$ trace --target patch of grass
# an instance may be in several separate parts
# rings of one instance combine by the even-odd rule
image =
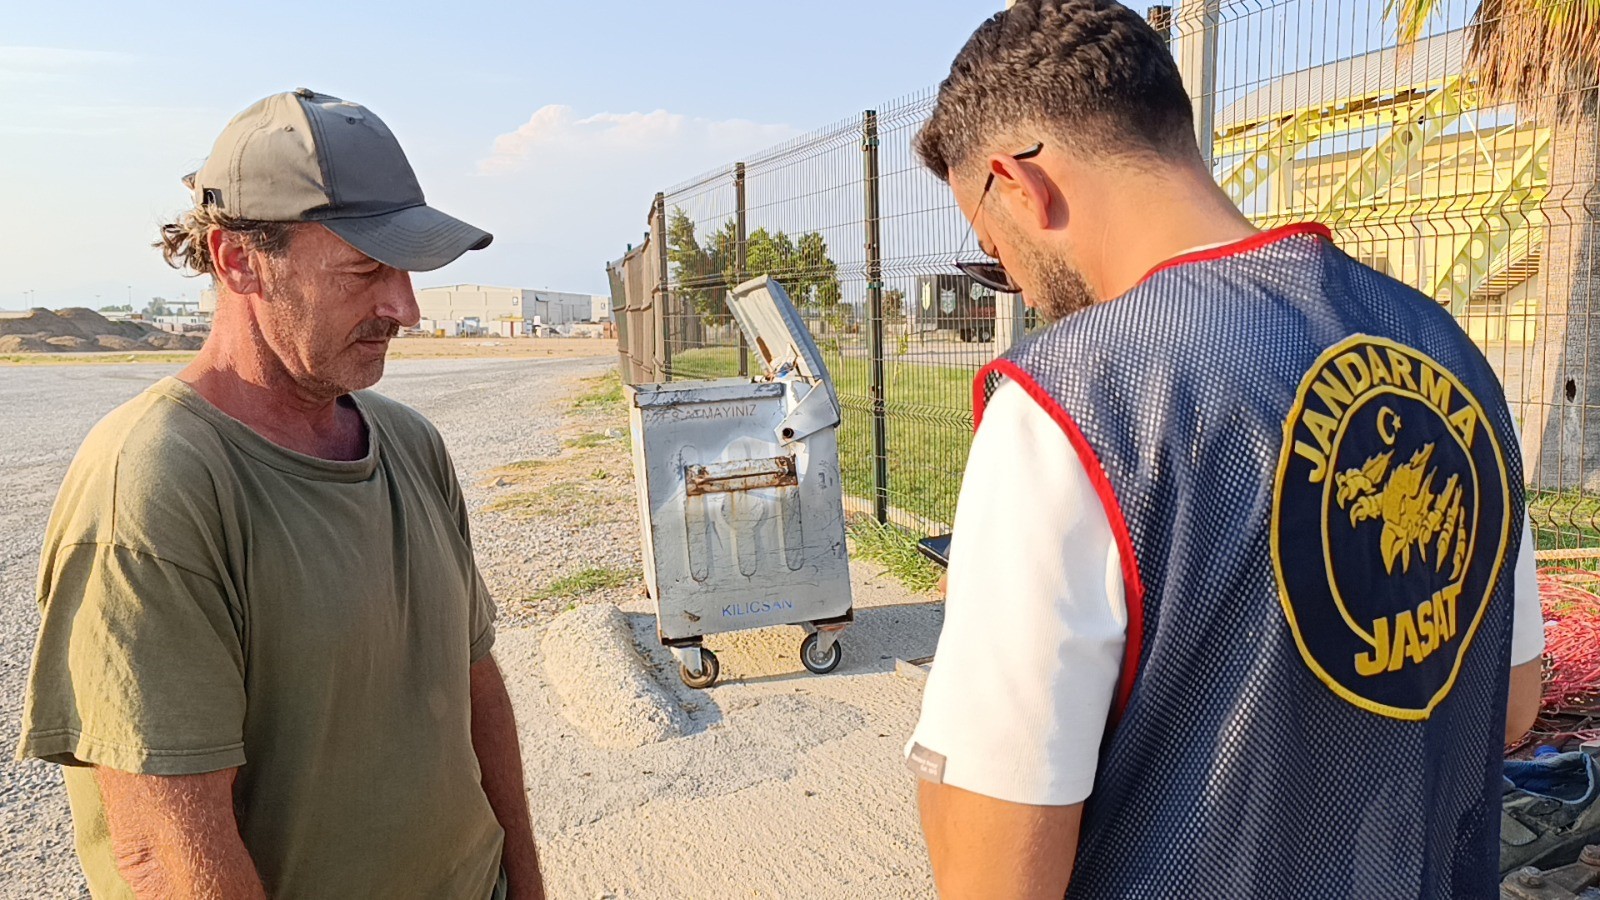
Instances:
[[[615,568],[589,568],[557,578],[523,602],[580,597],[600,590],[624,587],[634,582],[638,576],[635,571]],[[575,608],[575,604],[569,604],[568,609]]]
[[[486,511],[501,513],[519,519],[548,518],[562,518],[574,527],[589,527],[621,519],[629,508],[625,497],[616,496],[604,480],[586,477],[579,480],[555,482],[530,490],[504,494],[484,507]]]
[[[1600,547],[1600,496],[1573,491],[1562,492],[1529,490],[1526,497],[1529,517],[1534,531],[1537,550],[1547,550]],[[1600,560],[1563,561],[1562,565],[1590,568],[1600,567]]]
[[[916,548],[921,536],[893,525],[880,525],[868,517],[858,517],[850,524],[848,532],[853,542],[854,557],[879,563],[906,586],[917,592],[929,592],[935,590],[944,571],[921,554]]]
[[[589,449],[619,442],[622,438],[606,432],[588,432],[563,441],[566,447],[580,449]]]
[[[574,482],[558,482],[529,491],[517,492],[500,497],[486,506],[489,511],[506,513],[521,517],[553,516],[567,514],[581,509],[584,504],[593,502],[595,498],[582,484]]]
[[[573,408],[580,410],[613,410],[620,411],[625,407],[620,373],[612,372],[597,378],[585,379],[585,384],[589,386],[588,392],[578,397],[573,403]]]
[[[111,352],[89,353],[22,353],[0,354],[0,365],[35,366],[64,365],[150,363],[161,364],[188,363],[195,358],[197,351],[152,352],[142,351],[131,353]]]
[[[548,467],[555,461],[551,459],[535,459],[533,460],[521,460],[512,462],[500,467],[499,471],[503,470],[508,471],[534,471]]]
[[[518,461],[493,469],[486,473],[481,483],[486,488],[496,488],[521,485],[538,480],[559,461],[550,459],[543,460],[526,460]]]

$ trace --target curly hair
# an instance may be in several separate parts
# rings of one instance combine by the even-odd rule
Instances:
[[[1138,14],[1114,0],[1018,0],[1014,6],[981,24],[955,58],[948,77],[940,84],[934,112],[915,139],[915,150],[925,165],[942,180],[992,140],[1030,126],[1042,128],[1068,149],[1092,157],[1179,159],[1198,154],[1192,106],[1167,43]]]
[[[152,245],[159,249],[168,265],[192,275],[216,275],[208,241],[209,233],[216,228],[241,235],[247,247],[273,257],[281,256],[287,248],[297,223],[254,221],[228,216],[212,205],[203,205],[183,213],[176,221],[160,226],[160,240]]]

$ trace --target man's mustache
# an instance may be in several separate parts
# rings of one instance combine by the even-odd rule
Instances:
[[[365,323],[357,328],[352,334],[352,340],[356,341],[379,340],[386,340],[394,338],[400,332],[400,324],[395,320],[384,318]]]

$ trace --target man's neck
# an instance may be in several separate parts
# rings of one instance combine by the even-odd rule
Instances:
[[[1152,190],[1139,203],[1120,202],[1107,208],[1132,211],[1107,218],[1100,243],[1089,248],[1097,264],[1101,297],[1116,298],[1139,284],[1150,271],[1170,259],[1199,248],[1219,246],[1243,240],[1259,232],[1215,186],[1208,181],[1204,184],[1184,183],[1161,183],[1161,190]]]
[[[349,403],[340,403],[339,395],[311,390],[295,380],[261,337],[260,332],[235,311],[231,314],[220,311],[212,334],[199,354],[177,377],[189,385],[207,401],[273,443],[290,450],[318,458],[348,461],[363,458],[367,451],[366,429],[358,411]]]

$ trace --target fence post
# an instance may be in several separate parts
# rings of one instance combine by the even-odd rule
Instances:
[[[745,164],[739,161],[734,168],[734,180],[736,203],[735,267],[736,274],[735,285],[742,283],[750,277],[747,268],[747,217]],[[749,355],[747,342],[742,328],[739,328],[739,376],[744,377],[749,376]]]
[[[882,525],[888,522],[888,470],[884,351],[884,329],[882,251],[880,228],[879,141],[877,111],[868,110],[864,112],[863,133],[867,297],[869,312],[869,351],[870,359],[869,392],[871,401],[874,472],[874,511],[876,520]]]
[[[1173,10],[1171,5],[1159,5],[1147,7],[1146,20],[1163,40],[1170,43],[1172,34]]]
[[[1194,104],[1197,141],[1203,158],[1209,168],[1213,160],[1218,40],[1221,0],[1185,0],[1179,5],[1176,15],[1178,34],[1174,53],[1182,79]]]
[[[657,327],[656,331],[660,352],[655,361],[657,366],[656,382],[671,381],[672,332],[672,318],[667,314],[670,301],[669,286],[669,261],[666,237],[666,213],[664,193],[657,193],[654,200],[655,208],[652,237],[658,254],[658,279],[653,314]]]

